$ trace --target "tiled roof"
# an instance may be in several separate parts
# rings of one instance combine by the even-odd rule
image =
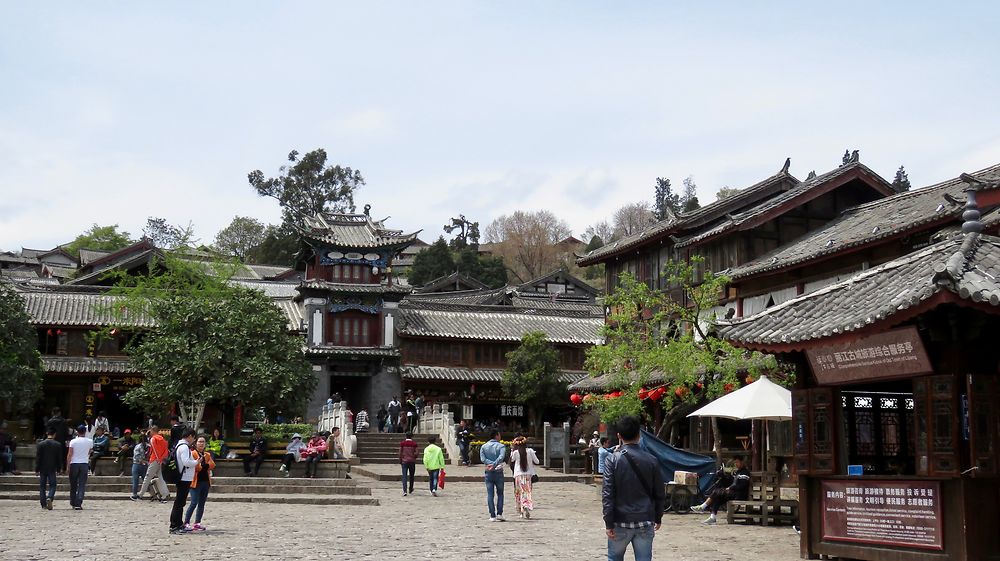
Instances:
[[[817,291],[788,301],[741,320],[718,323],[721,337],[746,346],[788,346],[856,331],[890,319],[895,315],[918,305],[939,293],[949,293],[955,298],[1000,307],[1000,238],[977,234],[960,234]]]
[[[122,319],[115,317],[114,307],[120,304],[121,298],[105,294],[101,291],[67,291],[62,289],[18,286],[18,291],[25,301],[26,310],[33,325],[72,326],[88,326],[126,325],[136,327],[154,327],[153,318],[143,317],[135,318],[127,315]]]
[[[298,296],[298,282],[265,281],[247,280],[234,280],[229,281],[232,285],[259,291],[272,298],[293,298]]]
[[[251,264],[246,266],[253,271],[261,279],[271,279],[284,274],[290,271],[290,267],[281,266],[263,265]]]
[[[487,285],[476,279],[469,277],[458,272],[455,272],[449,275],[446,275],[430,281],[420,288],[415,291],[418,293],[432,293],[442,291],[443,288],[455,286],[464,286],[470,288],[462,290],[477,290],[488,289]]]
[[[601,306],[583,301],[578,301],[563,299],[553,299],[546,297],[530,297],[515,295],[511,298],[512,304],[515,308],[526,310],[539,309],[559,311],[561,310],[584,313],[596,317],[604,318],[604,312]]]
[[[111,374],[129,374],[137,372],[128,358],[88,357],[64,357],[42,356],[42,367],[49,373]]]
[[[506,288],[502,288],[493,290],[483,289],[428,293],[421,293],[415,292],[407,296],[405,302],[435,302],[451,304],[480,305],[501,305],[505,302],[506,292]]]
[[[304,308],[302,304],[290,298],[278,298],[272,299],[272,303],[285,315],[288,321],[288,331],[300,331],[302,328],[302,321],[304,317]]]
[[[38,265],[39,263],[38,259],[33,256],[19,255],[9,252],[0,252],[0,262],[12,263],[22,265]]]
[[[354,347],[332,346],[321,346],[317,347],[304,347],[303,350],[307,355],[325,355],[348,356],[368,356],[391,357],[398,357],[400,353],[398,348],[379,347]]]
[[[643,244],[648,241],[690,228],[700,227],[721,217],[779,193],[788,188],[799,184],[798,180],[789,174],[785,169],[778,173],[740,191],[735,195],[719,200],[693,211],[652,224],[642,231],[610,243],[581,257],[577,261],[578,265],[585,266],[601,262],[604,258]]]
[[[824,257],[837,254],[847,249],[870,244],[879,240],[895,237],[907,232],[917,230],[929,224],[955,221],[961,214],[964,202],[963,183],[958,177],[937,184],[903,193],[845,210],[839,217],[826,225],[803,236],[796,241],[761,256],[730,271],[729,276],[735,280],[806,263]],[[1000,164],[971,174],[981,180],[1000,180]],[[945,194],[959,202],[953,203],[946,199]]]
[[[518,313],[509,308],[492,311],[484,311],[474,308],[468,310],[457,308],[422,309],[414,306],[401,306],[399,332],[406,335],[474,340],[519,341],[525,333],[536,331],[544,332],[549,341],[556,343],[597,344],[601,342],[600,330],[604,323],[602,318],[584,317],[569,317],[557,315]]]
[[[35,269],[24,268],[14,268],[10,269],[0,269],[0,276],[5,276],[14,279],[21,279],[38,278],[39,276]]]
[[[98,259],[105,257],[111,253],[110,251],[85,249],[79,249],[79,257],[81,266],[84,266]]]
[[[55,265],[45,264],[43,267],[43,271],[47,271],[51,277],[62,279],[70,278],[74,274],[76,273],[77,269],[73,268],[56,266]]]
[[[687,247],[715,237],[730,230],[743,230],[757,226],[768,217],[768,213],[782,206],[793,205],[797,206],[807,200],[819,195],[826,191],[823,186],[830,184],[856,170],[867,177],[872,183],[880,188],[882,195],[887,196],[893,193],[891,186],[877,174],[859,162],[853,162],[841,166],[827,173],[810,178],[760,204],[738,213],[727,216],[726,220],[708,230],[700,231],[681,239],[674,247],[679,248]]]
[[[387,293],[402,294],[409,294],[412,288],[395,284],[364,284],[338,283],[319,280],[306,280],[299,285],[303,288],[358,293],[366,293],[383,294]]]
[[[348,249],[357,248],[374,248],[406,245],[416,240],[418,232],[405,234],[400,230],[387,229],[384,225],[384,220],[375,221],[366,215],[325,213],[304,219],[304,236],[340,248]]]
[[[505,369],[496,369],[429,366],[413,365],[404,365],[401,375],[403,379],[473,382],[492,382],[500,383]],[[560,380],[569,384],[577,382],[587,377],[587,373],[582,371],[560,370]]]

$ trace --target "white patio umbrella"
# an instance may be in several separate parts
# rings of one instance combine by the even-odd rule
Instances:
[[[761,376],[758,380],[740,389],[719,398],[691,413],[687,416],[715,417],[739,420],[751,420],[780,421],[792,419],[791,392],[787,389],[773,383],[765,376]],[[765,443],[767,443],[767,426],[765,422]],[[766,470],[766,459],[763,465]],[[767,451],[762,450],[762,456]]]

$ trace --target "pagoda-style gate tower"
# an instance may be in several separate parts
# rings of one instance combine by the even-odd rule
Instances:
[[[399,350],[394,337],[397,304],[411,288],[392,282],[392,260],[416,239],[417,233],[408,234],[384,228],[384,220],[372,221],[367,208],[365,214],[342,214],[326,213],[305,219],[300,237],[300,249],[296,257],[296,267],[304,272],[304,279],[298,289],[304,308],[304,319],[307,335],[305,353],[319,381],[306,413],[309,418],[315,417],[328,397],[338,393],[355,412],[363,407],[372,410],[400,392]]]

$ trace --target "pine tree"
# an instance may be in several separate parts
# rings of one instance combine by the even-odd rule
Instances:
[[[689,176],[683,180],[683,191],[681,199],[683,212],[690,212],[699,208],[700,206],[697,195],[697,188],[693,176]]]
[[[676,215],[681,211],[682,206],[679,194],[673,193],[669,179],[657,177],[656,180],[654,202],[654,209],[655,219],[659,221],[667,219],[671,214]]]
[[[907,174],[902,164],[897,171],[894,179],[891,185],[895,192],[898,193],[909,191],[911,187]]]

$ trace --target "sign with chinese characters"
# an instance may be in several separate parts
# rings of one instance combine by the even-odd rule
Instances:
[[[500,405],[500,417],[522,417],[524,414],[524,407],[521,405]]]
[[[812,349],[806,351],[813,372],[821,385],[840,384],[861,380],[874,380],[916,376],[932,373],[933,370],[916,328],[907,327],[858,339],[845,343]]]
[[[824,540],[864,543],[913,548],[943,550],[942,514],[940,484],[936,481],[880,480],[866,480],[836,481],[828,480],[821,483],[822,534]]]

